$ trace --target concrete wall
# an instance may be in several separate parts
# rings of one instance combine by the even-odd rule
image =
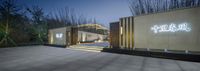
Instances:
[[[135,47],[138,48],[143,48],[160,49],[179,50],[185,50],[196,51],[200,51],[200,8],[189,8],[191,9],[178,10],[164,13],[150,14],[151,15],[138,16],[134,18],[134,29]],[[187,24],[187,27],[192,30],[184,31],[186,30],[169,31],[169,27],[171,24],[175,24],[176,27],[179,25],[184,23]],[[168,27],[167,28],[165,27],[162,28],[162,29],[157,29],[161,31],[156,33],[152,29],[152,27],[155,27],[156,25],[160,27],[164,25],[168,25]],[[163,28],[164,28],[164,32],[163,29]],[[182,29],[184,29],[183,27]],[[165,30],[167,29],[167,31]]]
[[[68,28],[65,27],[63,28],[53,29],[49,30],[49,44],[60,45],[66,45],[66,39],[65,41],[66,37],[66,29]],[[63,35],[60,35],[61,34]]]
[[[72,45],[76,45],[78,42],[78,28],[72,27],[65,27],[61,28],[51,29],[49,31],[49,44],[60,45],[66,45],[67,46]],[[62,35],[61,39],[60,37],[57,37],[55,36],[60,34],[62,34]]]
[[[62,28],[50,29],[49,32],[48,36],[49,40],[49,44],[58,45],[67,45],[65,46],[75,45],[80,42],[85,42],[98,41],[102,41],[107,38],[107,35],[104,35],[93,33],[81,31],[79,31],[77,27],[64,27]]]

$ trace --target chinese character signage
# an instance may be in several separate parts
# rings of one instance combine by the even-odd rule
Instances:
[[[155,26],[151,27],[151,30],[155,33],[168,32],[176,32],[180,31],[185,32],[189,32],[193,29],[190,28],[192,27],[187,24],[189,23],[184,23],[178,24],[170,23],[172,24],[167,25],[169,24],[161,25],[153,25]]]

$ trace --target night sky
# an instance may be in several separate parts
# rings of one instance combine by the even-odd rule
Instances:
[[[104,25],[108,27],[110,22],[114,22],[119,20],[120,17],[124,17],[132,15],[131,14],[131,13],[128,6],[129,6],[129,4],[127,0],[17,0],[17,4],[24,5],[22,6],[27,6],[31,7],[32,6],[38,6],[44,9],[45,14],[53,13],[57,11],[55,10],[61,9],[67,7],[74,8],[75,10],[78,14],[82,14],[89,18],[96,18],[97,22]]]

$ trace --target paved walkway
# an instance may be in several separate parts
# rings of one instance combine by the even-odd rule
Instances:
[[[98,42],[94,43],[84,43],[76,45],[70,46],[69,49],[76,50],[89,51],[96,52],[100,52],[104,49],[102,48],[108,48],[109,44],[109,42]]]
[[[99,52],[91,52],[74,50],[59,48],[44,46],[26,46],[28,47],[10,48],[0,48],[0,71],[200,71],[200,63],[190,62],[172,60],[155,58],[136,56],[125,55]]]
[[[85,44],[83,43],[78,45],[83,46],[95,46],[104,47],[108,47],[110,45],[109,42],[98,42],[94,43],[86,43]]]

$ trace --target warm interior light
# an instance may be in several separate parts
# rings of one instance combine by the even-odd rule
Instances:
[[[123,29],[121,25],[120,29],[120,33],[122,36],[123,32]]]
[[[82,41],[85,42],[86,40],[86,34],[82,33]]]
[[[53,38],[53,35],[51,33],[50,42],[52,45],[54,40]]]

